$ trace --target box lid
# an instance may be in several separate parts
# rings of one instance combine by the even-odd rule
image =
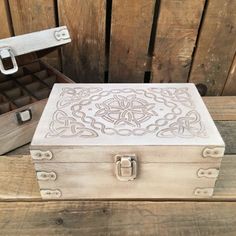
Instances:
[[[61,45],[71,42],[71,39],[68,30],[66,26],[61,26],[63,27],[59,27],[45,30],[27,34],[21,35],[0,40],[0,72],[7,75],[17,72],[18,68],[16,57],[34,52],[40,51],[46,49],[54,48]],[[12,67],[7,69],[5,67],[5,63],[2,62],[7,59],[10,59]]]
[[[215,125],[194,84],[186,84],[55,84],[38,125],[31,144],[33,146],[73,146],[77,147],[88,146],[102,146],[106,145],[118,146],[122,145],[127,146],[147,146],[151,145],[160,146],[164,145],[171,146],[185,145],[200,146],[217,146],[224,147],[224,143]]]

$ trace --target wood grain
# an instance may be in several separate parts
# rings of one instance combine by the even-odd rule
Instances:
[[[236,54],[233,61],[233,62],[231,66],[229,74],[224,88],[223,93],[222,95],[225,96],[231,96],[236,95]]]
[[[80,0],[58,0],[59,18],[60,25],[67,25],[71,35],[72,43],[64,48],[63,48],[62,52],[63,70],[66,75],[78,82],[83,82],[87,83],[92,82],[104,82],[105,60],[105,13],[106,15],[105,5],[106,1],[102,0],[86,0],[88,1]]]
[[[224,96],[222,97],[203,97],[204,102],[211,115],[213,119],[213,120],[230,121],[236,120],[236,96]]]
[[[91,236],[104,235],[120,235],[124,236],[139,235],[160,235],[164,236],[171,235],[192,235],[190,236],[209,235],[220,236],[225,235],[232,236],[236,234],[236,202],[145,202],[119,202],[75,201],[61,201],[59,202],[18,202],[0,203],[0,224],[1,230],[0,235],[76,235],[87,235]]]
[[[205,0],[165,0],[161,2],[160,9],[160,13],[157,26],[157,31],[155,43],[154,55],[152,65],[152,70],[153,74],[152,78],[152,82],[187,82],[190,67],[192,59],[192,55],[195,45],[204,5]]]
[[[147,68],[147,56],[148,50],[151,31],[155,0],[113,0],[112,9],[111,34],[110,54],[109,71],[109,82],[144,82],[144,74]]]
[[[35,174],[35,170],[31,160],[31,156],[0,156],[0,199],[3,201],[7,200],[20,199],[24,199],[39,200],[40,196],[39,189]],[[227,155],[223,157],[223,158],[219,176],[216,185],[213,197],[213,199],[236,199],[236,174],[235,170],[236,166],[236,155]]]
[[[1,0],[0,3],[0,23],[1,27],[0,34],[0,39],[5,38],[7,38],[11,36],[11,31],[10,24],[8,16],[7,2],[5,0]]]
[[[55,5],[53,0],[39,0],[35,1],[29,0],[9,0],[14,32],[15,32],[15,35],[19,35],[51,28],[56,27],[55,13],[54,9]],[[48,54],[44,59],[45,61],[59,69],[60,69],[60,61],[58,55],[58,51]]]
[[[197,46],[189,81],[191,82],[203,84],[207,86],[208,90],[207,95],[219,95],[222,93],[228,73],[234,57],[236,45],[236,10],[236,1],[229,0],[221,1],[209,0],[200,34]]]
[[[225,141],[226,147],[225,153],[228,154],[236,154],[236,141],[235,143],[236,137],[236,121],[215,121],[217,127],[224,141]]]

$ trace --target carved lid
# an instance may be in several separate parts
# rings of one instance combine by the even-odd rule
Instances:
[[[55,84],[33,138],[32,145],[41,146],[46,145],[59,146],[71,145],[75,146],[94,145],[162,145],[203,145],[224,146],[224,143],[194,84]]]

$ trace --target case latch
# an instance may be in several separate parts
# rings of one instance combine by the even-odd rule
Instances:
[[[129,155],[117,155],[116,158],[116,174],[117,178],[121,181],[130,181],[135,179],[137,175],[137,165],[136,156],[133,154]]]
[[[2,47],[4,48],[0,48],[0,69],[1,73],[5,74],[6,75],[12,74],[18,71],[18,66],[13,52],[11,48],[9,47]],[[7,58],[11,58],[11,60],[13,67],[9,69],[5,69],[4,65],[3,64],[3,60]]]

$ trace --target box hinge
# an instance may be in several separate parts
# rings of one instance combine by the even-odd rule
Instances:
[[[137,159],[135,155],[133,154],[129,154],[131,155],[116,155],[115,160],[116,158],[116,177],[121,181],[130,181],[135,179],[137,175]]]
[[[40,193],[43,199],[44,198],[52,199],[56,198],[60,198],[62,195],[61,191],[58,189],[52,189],[54,190],[50,189],[42,189],[41,188]]]
[[[57,177],[56,173],[52,171],[52,172],[41,171],[37,171],[36,173],[37,177],[37,180],[44,181],[51,181],[49,180],[55,181]]]
[[[216,147],[210,148],[208,147],[204,149],[202,153],[202,155],[204,158],[209,157],[217,158],[221,158],[223,157],[225,148],[221,147]]]
[[[13,74],[18,71],[18,66],[16,60],[16,59],[12,50],[10,47],[3,47],[1,48],[0,49],[0,69],[1,73],[5,74],[6,75]],[[5,68],[3,62],[4,59],[6,59],[9,58],[11,59],[12,67],[13,68],[7,69]]]
[[[211,197],[213,195],[214,189],[215,188],[196,188],[194,191],[194,195],[204,197]]]
[[[213,178],[217,178],[219,174],[219,169],[217,168],[210,168],[206,169],[200,168],[197,172],[197,176],[200,177]]]
[[[32,150],[30,151],[32,159],[35,160],[51,160],[53,157],[53,155],[51,151],[46,151],[36,150]]]
[[[69,33],[67,29],[63,29],[55,31],[54,35],[55,35],[56,40],[60,41],[61,40],[65,40],[70,39],[70,37]]]

